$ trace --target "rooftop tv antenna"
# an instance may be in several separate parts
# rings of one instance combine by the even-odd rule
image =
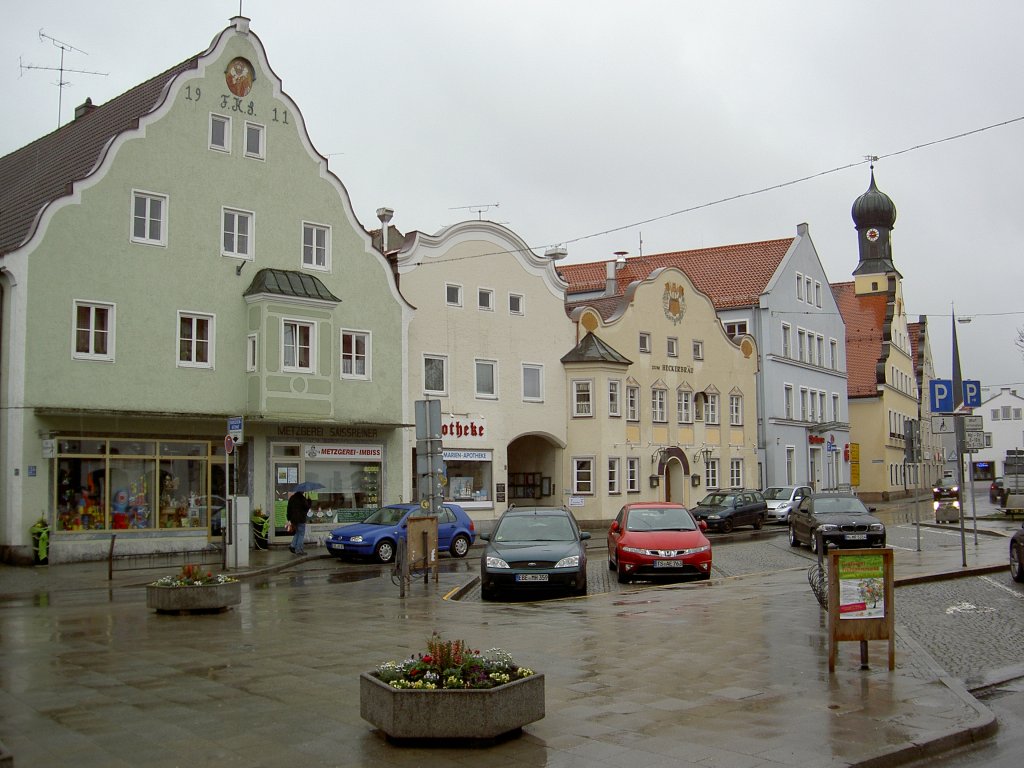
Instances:
[[[492,207],[496,208],[500,207],[500,203],[496,203],[490,204],[473,205],[454,207],[449,208],[449,210],[469,210],[478,214],[478,220],[482,220],[482,213],[487,211]]]
[[[75,52],[88,55],[85,51],[45,34],[41,28],[38,33],[41,42],[45,40],[50,40],[52,44],[60,49],[60,66],[56,67],[28,64],[23,63],[19,57],[20,76],[26,70],[47,70],[59,72],[58,87],[58,115],[57,126],[59,129],[61,122],[62,100],[63,89],[72,83],[64,79],[64,73],[78,73],[105,76],[109,73],[77,69],[64,68],[64,57],[67,52]]]

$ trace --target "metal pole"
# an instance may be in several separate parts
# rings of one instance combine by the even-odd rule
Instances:
[[[964,522],[963,497],[962,489],[964,484],[963,461],[963,456],[962,452],[964,441],[964,424],[962,415],[958,414],[954,416],[954,421],[956,444],[957,466],[957,483],[960,490],[959,497],[961,503],[959,514],[959,523],[961,543],[962,559],[962,567],[967,567],[966,546],[966,538]]]
[[[922,490],[921,483],[921,465],[917,464],[917,475],[915,507],[915,516],[916,538],[917,546],[916,551],[921,552],[920,508]]]
[[[973,456],[973,452],[968,454],[968,458],[970,463],[970,482],[971,500],[973,524],[974,542],[975,546],[978,546],[978,537],[975,492],[974,483]]]

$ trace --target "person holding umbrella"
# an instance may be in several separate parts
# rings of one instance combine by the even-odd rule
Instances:
[[[311,504],[304,492],[312,489],[313,483],[304,482],[297,485],[293,488],[293,492],[289,499],[287,507],[287,519],[293,529],[293,536],[289,549],[292,553],[305,556],[304,545],[307,517]]]

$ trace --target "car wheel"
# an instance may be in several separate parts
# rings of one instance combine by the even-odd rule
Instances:
[[[734,526],[731,519],[724,519],[720,525],[720,530],[724,533],[728,534],[728,533],[732,532]]]
[[[608,565],[609,569],[613,571],[617,570],[617,566],[615,562],[609,557],[608,561]]]
[[[497,592],[492,588],[481,588],[481,596],[482,600],[487,601],[492,601],[497,599]]]
[[[811,533],[809,545],[812,554],[818,554],[818,538],[816,532],[812,531]]]
[[[620,566],[616,568],[617,572],[617,580],[619,584],[624,584],[629,582],[629,577]]]
[[[376,545],[374,552],[374,557],[381,563],[389,563],[395,558],[395,545],[390,539],[383,539]]]
[[[763,526],[764,522],[764,518],[760,515],[755,518],[753,525],[754,530],[761,530]]]
[[[1010,569],[1013,579],[1018,582],[1024,582],[1024,568],[1022,568],[1022,561],[1024,561],[1024,552],[1022,547],[1018,545],[1011,545],[1010,554]]]
[[[588,587],[587,580],[585,577],[582,584],[574,590],[575,596],[586,596],[588,592]]]
[[[460,534],[453,539],[449,550],[451,555],[456,558],[460,558],[465,557],[469,550],[470,546],[470,542],[467,536]]]
[[[796,535],[794,526],[791,523],[789,526],[789,542],[791,547],[799,547],[801,544]]]

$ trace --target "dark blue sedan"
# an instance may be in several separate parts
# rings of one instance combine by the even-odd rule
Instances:
[[[376,510],[362,522],[349,524],[333,529],[325,542],[328,552],[338,558],[360,557],[373,558],[382,563],[391,562],[395,557],[399,540],[406,539],[407,520],[410,515],[426,514],[419,505],[410,503],[390,505]],[[445,503],[438,516],[438,551],[447,551],[454,557],[464,557],[475,540],[475,525],[466,512],[458,505]]]

